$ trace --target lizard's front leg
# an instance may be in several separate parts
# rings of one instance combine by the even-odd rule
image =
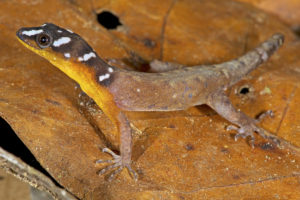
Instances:
[[[213,94],[209,97],[207,104],[211,107],[220,115],[232,123],[240,127],[237,127],[239,128],[232,126],[233,125],[228,126],[227,130],[235,130],[238,132],[235,136],[235,140],[236,140],[240,137],[245,138],[249,136],[250,138],[250,143],[253,147],[254,143],[254,132],[258,133],[260,135],[264,138],[268,139],[272,139],[274,142],[278,143],[278,141],[275,137],[275,136],[268,132],[262,128],[261,128],[256,125],[259,121],[260,119],[259,120],[253,119],[249,117],[242,112],[234,108],[229,99],[224,93],[220,91]],[[269,111],[268,110],[266,114],[270,115],[273,113]]]
[[[106,173],[107,171],[114,170],[108,179],[110,181],[126,167],[136,181],[138,177],[137,174],[131,167],[132,144],[132,140],[131,129],[129,122],[125,115],[121,112],[120,112],[117,118],[118,121],[117,126],[118,124],[118,129],[120,132],[120,155],[115,154],[114,152],[107,148],[103,148],[103,152],[108,153],[114,158],[111,160],[99,160],[95,162],[98,163],[107,163],[111,164],[99,171],[99,175]]]

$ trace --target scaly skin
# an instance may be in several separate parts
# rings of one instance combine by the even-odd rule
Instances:
[[[205,66],[184,67],[183,65],[155,61],[150,64],[155,71],[161,71],[158,73],[146,73],[123,70],[110,65],[103,61],[85,41],[78,35],[55,25],[47,23],[39,27],[22,28],[17,32],[17,36],[20,42],[26,47],[49,61],[67,75],[78,83],[83,91],[96,102],[96,103],[111,120],[116,125],[121,136],[120,155],[117,155],[105,147],[103,151],[112,155],[113,160],[100,160],[96,163],[110,163],[107,167],[101,170],[99,175],[111,170],[115,170],[108,180],[112,180],[122,169],[127,168],[135,180],[137,180],[137,174],[131,167],[132,143],[131,129],[128,120],[123,111],[167,111],[182,110],[195,105],[207,104],[219,114],[229,121],[239,127],[230,126],[229,129],[235,129],[238,133],[235,138],[242,137],[250,137],[252,142],[254,141],[254,131],[265,138],[273,138],[273,136],[264,130],[256,125],[257,121],[249,117],[240,111],[235,109],[228,98],[224,93],[225,90],[237,82],[265,61],[282,45],[284,38],[282,34],[276,34],[253,50],[234,60],[220,64]]]

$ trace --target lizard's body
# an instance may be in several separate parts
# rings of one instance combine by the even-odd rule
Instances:
[[[283,37],[280,33],[275,35],[255,49],[251,51],[239,58],[225,63],[215,65],[178,68],[176,64],[173,65],[169,63],[155,62],[155,67],[160,67],[164,68],[172,66],[179,69],[158,73],[148,73],[129,71],[112,66],[103,61],[85,41],[78,35],[53,24],[45,24],[39,27],[23,28],[18,31],[17,35],[22,44],[39,55],[44,57],[78,83],[84,92],[93,99],[96,103],[103,111],[115,124],[121,134],[120,156],[113,154],[110,150],[105,149],[106,152],[111,153],[114,157],[113,164],[102,170],[101,173],[105,173],[108,169],[117,168],[113,176],[126,167],[131,171],[136,178],[136,174],[131,168],[132,141],[131,130],[128,120],[123,111],[165,111],[182,110],[195,105],[207,104],[222,116],[239,127],[237,137],[241,136],[243,137],[250,136],[253,140],[253,132],[257,132],[264,137],[267,135],[264,130],[255,125],[256,121],[248,117],[244,114],[234,108],[224,93],[226,89],[237,82],[263,62],[267,60],[270,56],[283,42]]]

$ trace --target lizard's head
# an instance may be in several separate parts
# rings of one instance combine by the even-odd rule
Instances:
[[[65,60],[63,61],[69,60],[81,62],[87,62],[91,59],[97,57],[96,53],[93,50],[80,36],[76,34],[69,30],[64,29],[60,27],[50,23],[46,23],[39,27],[34,27],[22,28],[17,31],[17,37],[22,44],[34,52],[41,56],[45,58],[58,67],[60,61]]]
[[[91,47],[78,35],[69,30],[64,29],[60,27],[50,23],[46,23],[38,27],[22,28],[18,30],[16,34],[18,39],[23,45],[37,54],[45,58],[62,71],[75,80],[79,79],[83,76],[84,72],[90,73],[89,71],[100,59]],[[105,72],[99,72],[100,74]]]

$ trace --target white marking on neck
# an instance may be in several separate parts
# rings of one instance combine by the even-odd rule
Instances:
[[[93,57],[96,57],[96,54],[94,52],[90,52],[90,53],[85,54],[81,57],[78,57],[78,61],[86,61]]]
[[[57,30],[58,33],[62,33],[62,30]]]
[[[111,75],[107,73],[103,75],[100,75],[99,77],[99,81],[102,82],[104,80],[108,79],[110,76]]]
[[[70,58],[70,56],[71,58],[70,53],[64,53],[64,55],[66,58]]]
[[[21,33],[24,35],[31,36],[36,35],[43,32],[43,30],[39,29],[40,30],[36,30],[24,31]]]
[[[72,33],[74,32],[69,29],[66,29],[68,32]]]
[[[114,71],[113,68],[109,67],[108,70],[108,72],[112,73]]]
[[[43,27],[47,25],[46,23],[42,25],[40,26]]]
[[[53,46],[58,47],[64,44],[66,44],[70,42],[71,40],[71,38],[67,37],[62,37],[57,40],[53,42]]]

